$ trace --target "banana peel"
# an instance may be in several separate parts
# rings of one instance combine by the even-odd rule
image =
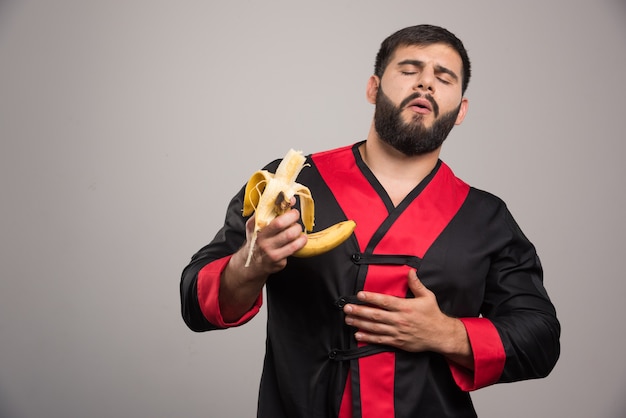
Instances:
[[[304,258],[316,256],[327,252],[335,248],[349,238],[356,226],[356,223],[352,220],[346,220],[332,225],[325,229],[318,232],[306,235],[308,238],[307,243],[303,248],[295,252],[293,255],[297,257]]]
[[[357,224],[352,220],[342,221],[318,232],[312,233],[314,225],[314,201],[309,188],[296,182],[297,177],[305,165],[306,158],[301,152],[290,149],[277,168],[276,173],[272,173],[266,170],[259,170],[250,177],[245,188],[242,215],[247,217],[255,213],[255,225],[245,266],[249,266],[254,250],[258,232],[276,217],[290,210],[292,198],[297,195],[300,199],[301,217],[308,240],[306,246],[292,254],[297,257],[312,257],[330,251],[348,239]]]

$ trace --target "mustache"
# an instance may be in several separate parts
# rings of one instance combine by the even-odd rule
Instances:
[[[418,98],[422,97],[430,102],[433,111],[436,118],[439,114],[439,106],[431,95],[427,94],[425,95],[419,92],[417,92],[412,94],[406,98],[400,103],[399,108],[402,109],[408,105],[412,101]]]

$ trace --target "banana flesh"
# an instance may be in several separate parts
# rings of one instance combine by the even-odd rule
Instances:
[[[250,177],[245,189],[242,216],[249,216],[255,213],[255,225],[246,262],[246,268],[250,263],[255,245],[258,232],[275,218],[290,209],[292,198],[297,195],[300,199],[301,217],[305,232],[312,232],[314,225],[314,202],[309,188],[295,181],[303,167],[306,159],[302,152],[290,149],[279,165],[274,175],[266,170],[259,170]],[[352,233],[356,224],[352,221],[344,221],[318,232],[308,235],[307,245],[293,255],[301,257],[310,257],[331,250],[347,239]]]

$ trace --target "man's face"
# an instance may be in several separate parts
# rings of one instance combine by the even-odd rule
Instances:
[[[430,128],[425,127],[422,114],[414,115],[410,122],[404,122],[402,118],[402,111],[406,106],[401,105],[396,107],[386,95],[379,87],[376,103],[375,118],[375,128],[382,140],[407,156],[423,155],[437,150],[442,144],[453,127],[461,106],[445,114],[435,118]],[[422,95],[417,93],[408,97],[405,101],[413,101]],[[436,102],[431,99],[434,114],[438,114]]]
[[[373,78],[374,90],[368,90],[368,96],[375,95],[374,101],[376,105],[375,118],[375,128],[381,139],[408,156],[421,155],[438,149],[445,139],[454,125],[462,123],[468,103],[462,96],[461,90],[462,74],[462,62],[455,50],[443,43],[426,46],[406,46],[398,48],[380,80]]]

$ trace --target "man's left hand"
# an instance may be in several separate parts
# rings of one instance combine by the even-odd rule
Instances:
[[[348,325],[358,328],[355,337],[360,343],[366,343],[387,345],[407,351],[413,352],[430,351],[438,352],[456,359],[460,356],[471,361],[471,350],[465,329],[460,320],[448,316],[441,312],[434,294],[421,283],[415,271],[411,270],[408,274],[408,286],[415,298],[405,298],[364,291],[359,292],[356,297],[366,305],[349,304],[344,307],[345,321]]]

